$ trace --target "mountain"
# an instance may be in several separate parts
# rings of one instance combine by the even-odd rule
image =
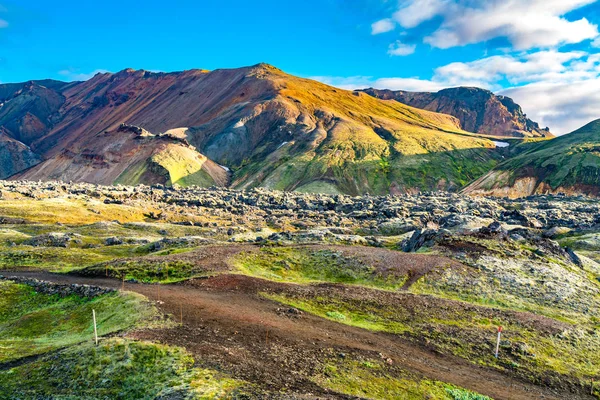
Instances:
[[[4,134],[27,145],[38,139],[52,128],[57,117],[59,110],[65,101],[65,97],[61,94],[61,90],[70,85],[64,82],[49,80],[31,81],[25,83],[0,85],[0,125]]]
[[[527,118],[520,106],[509,97],[497,95],[487,90],[473,87],[456,87],[442,90],[436,93],[424,92],[393,91],[389,90],[367,89],[363,92],[380,99],[393,100],[418,108],[451,115],[459,119],[462,129],[471,132],[489,135],[515,137],[553,137],[548,128],[541,129],[538,124]]]
[[[396,102],[382,101],[364,93],[342,90],[314,81],[293,76],[269,65],[260,64],[250,67],[210,71],[197,70],[169,73],[159,73],[128,69],[114,74],[108,73],[98,74],[86,82],[45,86],[38,83],[35,87],[39,104],[48,104],[30,113],[43,123],[29,135],[16,134],[24,129],[10,129],[12,137],[23,139],[44,161],[16,175],[15,179],[57,179],[98,183],[154,183],[158,180],[167,184],[226,185],[241,189],[261,186],[275,189],[356,194],[366,193],[381,194],[432,189],[456,190],[487,172],[501,160],[502,155],[493,142],[461,130],[458,119],[447,115],[418,109]],[[10,111],[15,117],[24,113],[22,107]],[[156,163],[168,153],[168,162]],[[143,135],[131,132],[141,128]],[[121,126],[134,127],[123,130]]]
[[[534,194],[553,193],[584,194],[596,196],[600,196],[600,120],[596,120],[571,133],[552,140],[521,144],[522,149],[520,154],[499,165],[493,170],[467,187],[464,191],[469,194],[520,197]]]
[[[39,156],[33,152],[31,150],[28,146],[9,136],[4,130],[0,129],[0,177],[8,177],[18,172],[26,169],[38,164],[41,160]]]
[[[57,179],[65,181],[90,182],[101,184],[123,184],[134,185],[140,183],[149,183],[169,185],[178,184],[184,186],[194,185],[203,186],[225,186],[228,182],[228,174],[226,170],[198,152],[186,140],[168,135],[155,135],[139,127],[123,124],[114,130],[101,132],[95,135],[88,140],[76,142],[56,155],[35,167],[13,176],[15,179],[38,180],[50,180]]]
[[[52,80],[43,80],[20,83],[0,85],[0,178],[5,178],[41,162],[41,157],[30,148],[32,142],[42,136],[51,129],[60,108],[66,99],[59,92],[70,84]]]

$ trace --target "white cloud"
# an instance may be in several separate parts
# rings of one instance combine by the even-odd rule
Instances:
[[[511,97],[523,108],[530,118],[544,127],[548,125],[554,134],[568,133],[595,119],[600,118],[600,54],[590,54],[583,52],[560,52],[552,50],[514,56],[509,55],[488,57],[468,63],[453,63],[437,68],[431,79],[391,77],[377,79],[366,76],[346,77],[317,77],[313,78],[334,86],[350,90],[371,87],[382,89],[414,91],[437,91],[447,87],[466,86],[482,87]],[[503,89],[499,82],[508,81],[514,86],[509,89]]]
[[[583,6],[596,2],[596,0],[478,0],[409,0],[401,3],[401,7],[394,13],[393,18],[398,24],[407,29],[414,28],[436,17],[440,17],[442,21],[440,26],[432,33],[424,38],[424,42],[438,48],[447,48],[481,42],[500,37],[506,37],[517,50],[548,47],[566,44],[577,43],[598,37],[598,27],[584,18],[573,21],[566,19],[564,15]]]
[[[404,44],[399,40],[394,43],[390,44],[389,48],[388,49],[388,54],[392,56],[406,56],[414,53],[416,49],[416,45],[412,45]]]
[[[86,81],[90,79],[94,76],[99,73],[104,73],[111,72],[103,69],[97,69],[92,72],[88,73],[82,73],[75,69],[65,69],[58,72],[59,75],[63,76],[66,80],[71,81]]]
[[[529,118],[540,123],[541,127],[548,126],[554,134],[565,134],[573,131],[593,120],[600,118],[600,78],[572,82],[558,83],[539,82],[512,88],[500,92],[512,98],[526,110]]]
[[[440,67],[435,70],[434,80],[445,82],[450,85],[461,85],[464,81],[475,82],[482,86],[492,86],[504,79],[513,84],[526,83],[534,81],[554,81],[577,80],[591,77],[597,75],[598,55],[589,55],[585,52],[578,51],[566,52],[560,52],[552,50],[520,55],[512,55],[492,56],[470,62],[456,62]]]
[[[395,24],[393,20],[388,18],[387,19],[383,19],[374,23],[371,25],[372,31],[372,35],[375,35],[388,32],[394,30],[395,28]]]
[[[8,22],[6,20],[0,19],[0,28],[4,28],[8,27]]]
[[[447,87],[442,84],[429,80],[425,80],[417,78],[401,78],[395,77],[375,79],[373,77],[365,76],[342,77],[328,76],[313,76],[309,78],[329,85],[348,90],[364,89],[373,87],[379,89],[401,90],[412,91],[437,91]]]
[[[446,87],[443,83],[420,79],[418,78],[381,78],[376,80],[375,80],[371,86],[375,88],[395,90],[418,91],[438,91]]]

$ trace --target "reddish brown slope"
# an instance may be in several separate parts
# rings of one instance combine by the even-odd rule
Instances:
[[[211,186],[215,185],[224,186],[228,184],[228,172],[198,152],[184,140],[165,135],[156,136],[141,128],[130,125],[122,125],[114,130],[101,132],[86,140],[75,141],[73,145],[40,164],[14,176],[13,179],[36,180],[46,179],[104,184],[120,183],[133,185],[143,183]]]
[[[473,137],[460,130],[458,120],[451,116],[413,108],[396,102],[385,102],[365,94],[337,89],[311,80],[295,77],[268,65],[262,64],[251,67],[211,71],[195,70],[172,73],[153,73],[146,71],[125,70],[115,74],[99,74],[87,81],[68,88],[61,93],[66,100],[60,109],[56,124],[42,137],[33,142],[32,149],[45,157],[47,161],[19,176],[39,179],[58,178],[96,182],[96,171],[83,174],[66,164],[76,162],[81,158],[64,157],[65,150],[75,153],[84,149],[90,160],[105,157],[106,147],[97,141],[98,134],[116,129],[123,123],[139,126],[157,135],[166,131],[187,139],[197,152],[233,170],[232,183],[239,188],[262,186],[283,190],[329,191],[356,194],[438,188],[456,188],[488,171],[495,164],[498,157],[491,142]],[[175,176],[197,170],[178,161]],[[124,182],[139,183],[138,170]],[[435,172],[424,178],[414,177],[424,170]],[[107,177],[115,174],[99,171],[100,175]],[[180,154],[171,160],[186,158]]]
[[[436,93],[424,92],[393,91],[389,90],[367,89],[363,91],[368,94],[384,100],[395,100],[404,104],[423,109],[452,115],[460,120],[462,128],[470,132],[499,136],[518,137],[553,137],[547,128],[542,130],[538,124],[527,118],[520,106],[509,97],[496,95],[488,90],[472,87],[456,87],[442,90]]]
[[[33,148],[47,156],[51,156],[87,135],[92,135],[102,131],[115,129],[122,123],[126,123],[141,126],[152,132],[159,133],[175,127],[198,126],[215,118],[231,107],[239,104],[241,108],[250,102],[264,100],[275,93],[269,86],[269,81],[246,79],[251,67],[228,70],[218,70],[211,72],[203,70],[194,70],[170,73],[154,73],[142,70],[127,69],[116,74],[100,74],[64,92],[67,99],[61,110],[63,114],[62,121],[48,134],[34,143]]]

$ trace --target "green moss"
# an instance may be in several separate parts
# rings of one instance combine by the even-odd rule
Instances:
[[[248,275],[278,281],[301,283],[320,282],[333,282],[369,286],[392,290],[402,287],[407,278],[406,276],[385,276],[374,267],[354,258],[344,256],[342,253],[328,250],[313,250],[309,248],[293,248],[263,247],[259,253],[242,254],[234,260],[234,266],[241,272]]]
[[[309,300],[268,293],[261,293],[261,296],[280,303],[288,305],[321,317],[348,325],[375,331],[389,332],[398,334],[406,332],[411,330],[410,326],[381,313],[376,313],[377,305],[366,305],[361,309],[356,308],[344,301],[333,298],[316,297]]]
[[[471,392],[463,389],[457,388],[452,388],[448,387],[446,390],[453,400],[491,400],[490,397]]]
[[[154,399],[161,396],[197,399],[218,399],[233,398],[243,384],[214,371],[194,368],[194,359],[181,348],[142,342],[134,342],[118,339],[110,339],[102,342],[98,348],[90,344],[76,346],[8,370],[0,371],[0,398],[9,395],[13,398],[109,399]]]
[[[446,400],[492,400],[488,397],[480,395],[445,383],[419,378],[403,371],[399,371],[388,367],[379,361],[373,360],[364,361],[348,360],[343,362],[329,361],[313,379],[314,382],[325,388],[341,393],[366,399],[387,400],[394,400],[398,399],[411,400],[433,399]]]
[[[333,184],[329,182],[321,181],[314,181],[296,188],[295,191],[302,193],[314,193],[335,194],[340,194],[339,189]]]
[[[58,247],[4,246],[0,246],[0,269],[37,268],[55,272],[66,272],[96,264],[102,262],[111,260],[136,254],[136,245],[122,245],[120,246],[112,246],[93,248],[79,248],[75,247],[63,248]]]
[[[336,322],[365,329],[402,335],[406,338],[436,348],[439,352],[461,357],[473,363],[511,371],[535,383],[550,379],[548,375],[553,373],[558,385],[560,379],[583,385],[591,378],[600,374],[600,353],[593,350],[600,346],[600,332],[591,326],[574,326],[558,334],[551,334],[544,330],[537,330],[510,314],[491,309],[457,308],[445,307],[441,310],[427,306],[415,309],[417,302],[408,307],[400,303],[388,303],[366,298],[347,297],[334,294],[309,297],[302,295],[288,295],[272,293],[262,293],[264,297],[278,302]],[[503,341],[500,360],[493,357],[496,328],[499,324],[504,327]],[[488,317],[495,314],[495,318]]]
[[[139,295],[114,293],[101,296],[91,299],[74,296],[62,298],[57,295],[48,295],[35,292],[31,287],[7,282],[0,282],[0,349],[0,363],[27,356],[41,353],[93,339],[92,309],[96,310],[98,331],[100,336],[127,329],[149,320],[156,315],[156,310]]]
[[[152,261],[141,259],[127,259],[95,265],[84,270],[85,274],[92,274],[100,276],[107,276],[120,279],[134,280],[146,283],[172,283],[203,275],[201,271],[198,271],[192,263],[179,260],[164,260],[164,261],[153,259]]]

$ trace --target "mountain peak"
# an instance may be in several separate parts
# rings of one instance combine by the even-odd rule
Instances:
[[[464,130],[475,133],[497,136],[516,137],[549,137],[553,135],[546,129],[541,129],[537,123],[527,118],[520,106],[507,96],[498,96],[488,90],[475,87],[455,87],[441,90],[435,93],[429,92],[414,92],[368,89],[363,92],[380,99],[393,100],[418,108],[451,115],[459,119]]]

